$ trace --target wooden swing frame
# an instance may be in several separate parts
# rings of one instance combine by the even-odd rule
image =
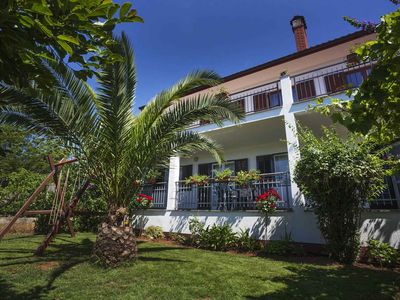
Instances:
[[[16,221],[23,216],[42,215],[51,215],[58,212],[51,210],[35,210],[29,211],[28,208],[45,188],[48,183],[53,180],[56,188],[56,197],[60,197],[62,195],[58,192],[60,187],[58,187],[60,172],[64,165],[70,164],[79,161],[75,158],[69,160],[63,159],[57,163],[55,163],[50,155],[48,155],[48,160],[50,167],[50,172],[31,195],[25,202],[20,209],[6,226],[1,229],[0,234],[0,241],[9,231]],[[36,250],[34,255],[42,256],[50,243],[57,234],[64,223],[66,223],[72,237],[76,236],[75,235],[71,219],[73,211],[83,194],[86,190],[91,182],[87,178],[73,196],[68,204],[63,202],[61,209],[61,213],[57,216],[50,231]]]

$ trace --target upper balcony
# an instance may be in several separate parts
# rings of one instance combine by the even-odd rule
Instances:
[[[316,99],[333,97],[345,100],[352,100],[344,93],[348,90],[358,87],[369,74],[373,63],[350,63],[347,61],[312,70],[304,73],[291,76],[293,100],[289,101],[290,111],[294,113],[307,110],[310,105],[315,104]],[[280,81],[275,81],[264,85],[234,93],[230,95],[231,101],[237,102],[237,105],[243,109],[245,116],[242,123],[271,118],[279,116],[283,114],[282,108],[284,99],[283,100]],[[201,121],[194,124],[191,129],[202,132],[213,130],[219,128],[215,125],[207,121]],[[233,124],[227,121],[224,126],[232,126]]]

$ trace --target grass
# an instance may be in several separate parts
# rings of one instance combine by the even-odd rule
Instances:
[[[140,243],[139,248],[140,257],[135,263],[115,269],[104,269],[89,262],[90,252],[95,238],[94,234],[82,233],[75,238],[71,238],[66,235],[59,235],[43,257],[36,257],[31,255],[43,236],[9,236],[0,243],[0,299],[189,299],[400,299],[400,273],[357,267],[344,267],[332,264],[291,262],[234,254],[184,248],[171,244],[147,242]]]

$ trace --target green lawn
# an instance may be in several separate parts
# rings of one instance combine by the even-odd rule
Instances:
[[[43,236],[10,236],[0,243],[0,299],[179,299],[356,299],[394,299],[399,298],[400,274],[392,272],[353,267],[343,267],[325,264],[312,264],[288,262],[242,255],[183,248],[169,244],[143,242],[139,244],[140,258],[134,264],[114,269],[105,269],[91,264],[88,260],[95,236],[91,234],[80,234],[75,238],[70,238],[66,235],[59,235],[47,252],[45,257],[35,257],[31,254],[41,240]]]

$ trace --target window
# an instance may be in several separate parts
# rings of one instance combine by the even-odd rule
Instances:
[[[241,99],[237,100],[234,100],[235,102],[244,113],[245,111],[245,99]]]
[[[335,73],[337,74],[332,74],[324,77],[325,84],[327,92],[328,93],[332,93],[346,89],[345,88],[345,83],[343,77],[343,73]]]
[[[357,71],[349,72],[345,73],[344,77],[345,77],[346,86],[349,88],[354,88],[360,86],[364,79],[364,77],[363,70],[359,70]]]
[[[280,91],[273,91],[275,92],[271,92],[268,94],[269,102],[269,107],[271,108],[276,107],[281,105],[281,95]]]
[[[266,155],[262,156],[259,156],[256,158],[257,168],[262,174],[267,173],[273,173],[274,171],[274,164],[273,155]]]
[[[189,177],[193,175],[193,166],[191,165],[180,166],[180,180],[184,180]]]
[[[268,100],[267,93],[261,93],[253,96],[254,111],[258,111],[267,109],[268,107]]]
[[[204,164],[199,164],[198,167],[198,174],[201,175],[206,175],[211,177],[212,175],[213,164],[211,163],[208,163]]]
[[[296,89],[297,99],[298,101],[307,99],[314,98],[316,95],[316,93],[314,81],[313,79],[304,81],[301,82],[296,84]]]
[[[263,174],[267,173],[288,172],[289,170],[288,157],[286,153],[282,154],[268,155],[261,156],[258,156],[256,159],[257,165],[257,169]]]
[[[239,159],[234,161],[234,170],[235,174],[240,171],[248,171],[248,159],[246,158],[244,159]]]

